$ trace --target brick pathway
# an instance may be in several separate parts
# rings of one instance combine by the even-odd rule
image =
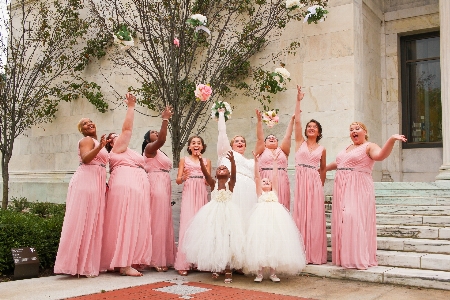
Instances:
[[[300,300],[298,299],[308,300],[305,298],[296,297],[256,291],[246,290],[237,288],[217,286],[208,284],[179,281],[173,281],[161,282],[112,291],[73,298],[68,299],[81,300],[126,299],[196,299],[200,300],[204,299],[211,300],[221,299],[226,300],[249,300],[253,299],[270,300]]]

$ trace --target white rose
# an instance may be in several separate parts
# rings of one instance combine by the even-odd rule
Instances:
[[[286,79],[290,77],[290,73],[284,68],[283,67],[281,68],[277,68],[276,67],[275,72],[279,74],[285,79]]]

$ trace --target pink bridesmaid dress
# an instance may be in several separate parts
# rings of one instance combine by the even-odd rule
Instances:
[[[374,162],[366,153],[368,142],[349,151],[346,149],[339,153],[336,158],[337,168],[334,185],[332,208],[332,262],[336,265],[346,268],[366,269],[369,267],[377,265],[376,253],[377,249],[377,241],[375,201],[374,185],[371,173],[373,168]]]
[[[318,169],[322,155],[323,147],[319,146],[314,150],[310,152],[305,141],[303,142],[295,155],[296,169],[296,180],[293,218],[298,228],[302,235],[306,252],[306,257],[307,263],[318,264],[323,264],[327,262],[327,246],[326,227],[324,203],[324,195],[323,188]]]
[[[108,152],[103,148],[91,162],[87,164],[83,164],[81,158],[80,151],[78,148],[78,154],[80,165],[70,180],[66,203],[66,211],[62,229],[61,237],[56,259],[54,270],[55,274],[63,274],[95,276],[99,274],[100,266],[100,258],[102,242],[103,224],[105,202],[106,180],[106,166],[108,159]],[[95,148],[99,145],[98,141],[94,139]]]
[[[189,178],[185,181],[182,193],[179,234],[178,249],[174,266],[176,270],[190,270],[190,265],[187,261],[185,253],[180,249],[183,249],[184,237],[186,231],[191,221],[200,208],[208,202],[207,197],[207,191],[203,174],[201,170],[200,163],[193,162],[190,157],[185,157],[184,168],[189,174]],[[207,163],[206,158],[204,160],[205,166]]]
[[[150,206],[151,222],[152,244],[152,252],[151,265],[157,267],[170,266],[174,266],[175,255],[176,251],[172,218],[171,199],[171,181],[169,173],[172,166],[172,162],[162,151],[158,150],[155,158],[149,158],[145,157],[145,169],[148,173],[148,179],[150,186]]]
[[[141,264],[150,265],[151,260],[152,248],[150,205],[150,189],[147,174],[144,169],[144,159],[140,154],[128,148],[125,152],[119,154],[110,152],[110,172],[109,187],[106,198],[106,204],[103,243],[101,263],[102,270],[111,270],[117,267],[126,267],[135,264]]]
[[[278,186],[277,191],[279,202],[284,205],[286,209],[290,210],[290,187],[287,169],[288,166],[287,157],[280,147],[279,147],[273,151],[266,148],[260,156],[258,162],[259,160],[260,174],[261,178],[268,178],[272,180],[273,165],[273,161],[277,158],[278,164]]]

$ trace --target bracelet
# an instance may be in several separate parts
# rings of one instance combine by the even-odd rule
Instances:
[[[166,121],[169,122],[169,119],[163,118],[162,121]]]

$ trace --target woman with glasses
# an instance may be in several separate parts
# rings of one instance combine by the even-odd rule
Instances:
[[[262,121],[262,115],[260,111],[256,109],[257,125],[257,140],[254,153],[259,156],[260,178],[272,178],[273,163],[276,159],[278,166],[278,185],[276,188],[279,202],[284,205],[290,211],[290,185],[287,171],[288,161],[288,157],[290,152],[292,131],[293,131],[294,116],[292,116],[286,130],[285,135],[280,145],[277,138],[271,134],[264,139],[264,135]]]
[[[105,146],[110,153],[110,172],[109,187],[106,198],[103,245],[101,263],[102,270],[112,270],[119,268],[120,274],[128,276],[142,276],[142,274],[131,265],[150,265],[152,255],[152,245],[150,203],[150,188],[146,171],[144,170],[145,162],[142,155],[128,148],[132,132],[136,99],[134,95],[127,93],[125,102],[127,106],[127,111],[120,135],[113,133],[109,135],[110,142]]]

